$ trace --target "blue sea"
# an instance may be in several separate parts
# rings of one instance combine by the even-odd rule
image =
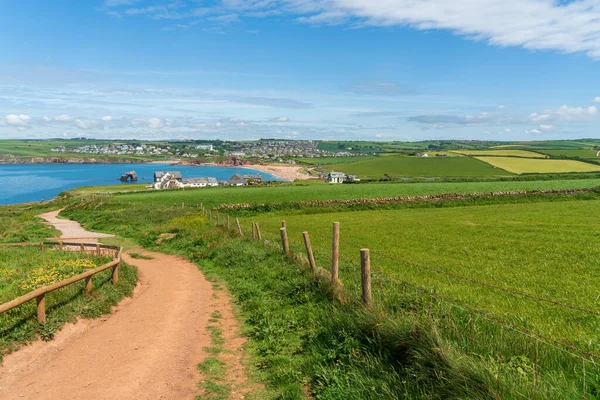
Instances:
[[[10,204],[26,202],[48,200],[53,198],[63,191],[83,186],[96,186],[122,184],[125,189],[128,183],[122,183],[118,180],[121,175],[129,171],[135,171],[138,176],[138,183],[152,184],[154,171],[174,170],[181,171],[184,178],[205,177],[215,177],[219,180],[226,180],[237,174],[262,173],[265,180],[282,180],[270,174],[246,168],[210,166],[172,166],[165,164],[34,164],[32,165],[0,165],[0,187],[4,190],[0,190],[0,204]]]

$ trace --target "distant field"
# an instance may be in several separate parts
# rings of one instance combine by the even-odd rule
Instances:
[[[325,165],[341,163],[352,162],[369,159],[376,158],[371,156],[357,156],[355,157],[335,157],[313,158],[300,158],[296,159],[298,162],[313,165]]]
[[[580,180],[517,181],[513,182],[487,182],[399,183],[347,184],[318,184],[302,186],[252,187],[199,189],[180,191],[150,191],[142,193],[123,194],[112,197],[114,201],[124,204],[146,203],[158,205],[169,205],[185,203],[192,204],[202,203],[207,207],[217,206],[221,204],[236,204],[240,203],[267,204],[296,201],[392,197],[397,196],[417,196],[450,193],[466,193],[520,190],[543,190],[577,188],[587,188],[600,186],[600,179],[582,179]]]
[[[592,159],[600,161],[600,157],[597,157],[598,150],[586,149],[568,149],[544,150],[540,149],[539,152],[545,154],[552,156],[562,156],[575,157],[579,157],[583,159]]]
[[[308,215],[275,215],[267,213],[242,220],[244,228],[249,229],[251,220],[259,223],[263,237],[277,242],[282,219],[286,220],[290,240],[295,251],[303,251],[302,231],[310,233],[318,264],[326,268],[330,263],[331,225],[334,220],[341,223],[341,255],[343,260],[340,272],[343,282],[357,279],[359,248],[371,249],[372,266],[377,277],[383,273],[471,305],[552,337],[591,346],[596,349],[599,340],[596,316],[550,305],[488,288],[410,265],[414,263],[561,302],[593,310],[598,310],[597,298],[600,279],[597,262],[600,257],[600,240],[590,215],[600,214],[600,200],[552,203],[511,204],[433,209],[418,209],[332,213]]]
[[[422,177],[463,176],[487,176],[510,175],[510,173],[505,171],[494,168],[487,164],[471,158],[465,157],[430,157],[426,158],[416,157],[394,156],[376,157],[349,163],[329,164],[326,170],[343,172],[349,174],[355,174],[361,177],[381,177],[386,174],[391,176]]]
[[[475,157],[478,159],[494,166],[516,174],[529,173],[558,173],[581,172],[593,172],[600,171],[600,166],[572,160],[552,160],[532,159],[508,157]]]
[[[546,158],[545,154],[541,154],[536,152],[521,150],[455,150],[454,153],[473,156],[508,156],[512,157],[535,158]]]
[[[112,193],[125,192],[134,192],[147,190],[146,189],[147,184],[136,184],[132,183],[125,185],[121,184],[104,186],[86,186],[77,188],[70,191],[73,195],[88,194]]]

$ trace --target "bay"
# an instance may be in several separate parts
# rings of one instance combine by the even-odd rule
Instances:
[[[0,204],[11,204],[35,201],[50,200],[63,191],[83,186],[96,186],[121,184],[125,188],[130,183],[122,183],[117,179],[123,174],[130,171],[135,171],[138,176],[138,183],[152,184],[153,180],[153,172],[158,171],[181,171],[183,178],[214,177],[218,180],[228,180],[235,174],[251,174],[258,173],[262,174],[264,180],[283,180],[273,175],[248,168],[213,166],[171,166],[167,164],[29,164],[25,165],[0,165],[0,185],[3,189],[0,193]]]

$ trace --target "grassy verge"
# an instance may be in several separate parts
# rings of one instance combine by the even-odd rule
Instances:
[[[24,204],[9,206],[0,206],[0,243],[23,242],[29,242],[40,241],[49,237],[55,236],[59,233],[50,226],[43,224],[42,220],[36,216],[40,214],[58,208],[55,206],[40,206],[32,203],[30,204]]]
[[[0,358],[15,349],[21,344],[26,343],[38,337],[48,341],[66,322],[75,322],[78,317],[95,318],[110,312],[112,306],[116,305],[124,296],[130,296],[137,282],[137,271],[132,267],[123,263],[120,268],[119,285],[111,284],[111,270],[103,271],[93,277],[93,291],[89,294],[85,293],[83,282],[78,282],[46,295],[47,319],[44,324],[38,323],[35,317],[36,313],[35,301],[29,302],[0,315]],[[47,251],[43,253],[36,248],[0,248],[0,302],[5,302],[31,291],[38,285],[45,285],[62,280],[109,261],[106,257],[99,257],[71,252]]]

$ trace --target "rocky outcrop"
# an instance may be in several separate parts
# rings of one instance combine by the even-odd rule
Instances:
[[[122,182],[137,182],[138,180],[137,173],[134,171],[129,171],[122,175],[119,179]]]

